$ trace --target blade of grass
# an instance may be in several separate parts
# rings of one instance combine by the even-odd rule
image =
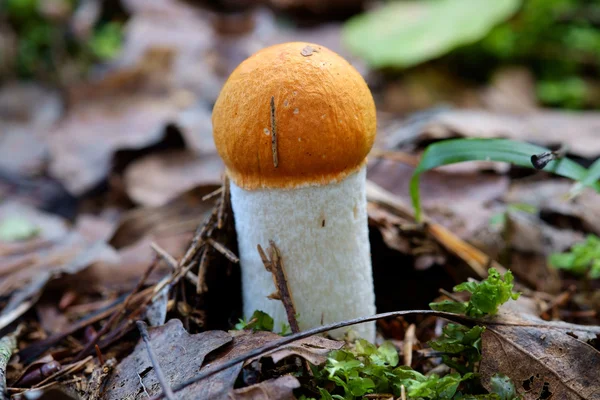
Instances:
[[[574,198],[582,192],[586,186],[592,186],[597,185],[600,178],[600,158],[592,164],[588,170],[586,175],[575,184],[573,186],[570,191],[569,196],[570,199]]]
[[[410,185],[410,193],[417,221],[421,221],[421,208],[419,188],[419,178],[421,173],[440,166],[468,161],[476,160],[506,162],[524,167],[533,168],[531,161],[532,155],[550,151],[545,148],[527,143],[503,139],[452,139],[435,143],[427,147],[421,158],[420,162],[413,174]],[[588,176],[588,170],[573,161],[565,158],[548,162],[543,170],[575,180],[580,181]],[[600,185],[596,183],[592,185],[596,191],[600,191]]]

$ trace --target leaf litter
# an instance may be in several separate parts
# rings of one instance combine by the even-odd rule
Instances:
[[[598,282],[549,268],[548,255],[575,250],[586,233],[597,233],[596,212],[597,194],[586,188],[573,202],[563,199],[573,184],[542,173],[524,175],[519,169],[482,162],[446,167],[423,175],[424,224],[417,222],[409,203],[408,180],[427,144],[449,137],[511,138],[549,147],[567,143],[570,154],[588,166],[600,152],[595,139],[596,114],[536,110],[534,87],[520,71],[507,73],[482,89],[462,87],[465,97],[478,91],[476,103],[488,109],[437,109],[407,117],[389,113],[408,92],[414,105],[435,102],[414,85],[409,74],[403,82],[375,74],[341,46],[340,24],[334,21],[311,27],[281,26],[274,21],[278,9],[241,11],[242,18],[209,13],[189,2],[128,0],[121,3],[129,11],[122,56],[107,65],[90,83],[77,82],[66,88],[64,102],[42,88],[7,87],[0,98],[2,141],[1,173],[0,336],[9,337],[19,323],[24,323],[6,370],[8,393],[17,398],[40,394],[41,398],[156,398],[164,391],[134,321],[152,318],[158,325],[150,329],[150,344],[176,398],[293,399],[328,398],[471,398],[468,391],[479,384],[479,398],[598,398]],[[218,186],[223,171],[211,139],[210,108],[230,70],[259,47],[300,36],[321,40],[354,62],[383,101],[379,147],[369,160],[369,217],[372,250],[395,258],[374,263],[381,311],[414,310],[381,318],[377,345],[330,340],[316,333],[299,339],[284,329],[250,321],[238,322],[241,331],[230,331],[240,319],[239,268],[235,261],[235,234],[226,189]],[[505,303],[495,316],[482,316],[492,309],[470,309],[479,319],[432,312],[410,291],[435,292],[441,287],[439,301],[453,302],[453,312],[464,312],[491,268],[514,271],[519,298]],[[459,283],[472,294],[447,292]],[[439,75],[415,72],[422,79]],[[506,290],[499,290],[497,298],[506,299]],[[219,373],[208,373],[236,361]],[[398,385],[385,386],[383,376]],[[321,10],[336,8],[333,1]],[[534,208],[527,213],[518,204]]]

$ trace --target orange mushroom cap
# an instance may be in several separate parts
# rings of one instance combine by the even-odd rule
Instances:
[[[236,68],[226,82],[214,106],[212,117],[214,142],[232,180],[239,186],[248,190],[263,188],[291,188],[312,185],[322,185],[341,180],[364,165],[366,157],[374,142],[376,131],[376,115],[375,106],[370,90],[361,75],[342,57],[322,46],[308,43],[294,42],[268,47],[249,57]],[[275,167],[272,142],[272,107],[274,112],[278,163]]]

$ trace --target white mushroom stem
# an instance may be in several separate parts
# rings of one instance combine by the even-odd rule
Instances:
[[[247,318],[256,310],[261,310],[274,317],[276,330],[287,321],[286,313],[280,301],[267,298],[275,289],[272,276],[266,270],[257,250],[257,244],[267,249],[272,239],[280,250],[288,284],[297,313],[301,331],[324,324],[375,314],[374,296],[366,206],[366,166],[358,171],[339,182],[321,186],[311,186],[294,189],[272,189],[244,190],[231,181],[231,199],[238,239],[242,276],[244,313]],[[351,327],[357,335],[372,342],[375,338],[375,323],[367,323]],[[346,330],[330,332],[334,337],[341,338]]]

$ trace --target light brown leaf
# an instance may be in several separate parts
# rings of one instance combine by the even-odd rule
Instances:
[[[137,203],[144,206],[161,206],[194,187],[202,185],[215,185],[220,183],[223,170],[223,164],[218,154],[198,156],[186,150],[176,150],[147,156],[133,162],[127,169],[125,173],[125,183],[127,194]]]
[[[293,390],[300,387],[300,382],[294,377],[290,375],[286,375],[281,377],[261,382],[257,384],[247,387],[234,390],[230,395],[228,399],[235,400],[295,400],[296,398],[293,394]]]

